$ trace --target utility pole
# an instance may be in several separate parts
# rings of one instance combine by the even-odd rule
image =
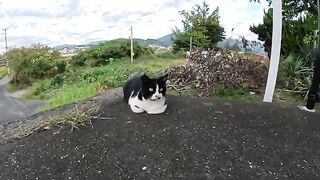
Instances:
[[[5,38],[5,44],[6,52],[8,52],[7,39],[7,29],[9,28],[4,28]]]
[[[190,36],[190,48],[189,52],[191,53],[192,49],[192,36]]]
[[[133,34],[132,25],[131,28],[131,37],[130,35],[131,41],[131,63],[133,63],[133,58],[134,54],[133,49]]]
[[[318,33],[317,31],[318,35],[317,33],[318,37],[318,40],[317,45],[319,49],[320,47],[320,0],[317,0],[318,14]]]
[[[9,28],[4,28],[3,31],[4,29],[5,43],[6,53],[8,52],[7,37],[7,29]],[[5,53],[5,57],[7,70],[8,75],[10,75],[9,64],[8,60],[6,56],[6,55]]]

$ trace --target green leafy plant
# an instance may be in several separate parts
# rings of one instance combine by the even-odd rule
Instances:
[[[312,76],[313,71],[312,66],[307,63],[309,61],[310,57],[306,56],[300,56],[296,57],[292,56],[289,56],[283,60],[282,61],[280,65],[280,70],[282,74],[283,78],[283,84],[284,88],[293,92],[300,94],[304,96],[306,95],[311,84]]]
[[[317,17],[316,0],[283,0],[283,23],[282,28],[281,51],[281,55],[286,57],[292,54],[297,56],[301,52],[301,48],[306,44],[313,44],[317,37],[315,35],[315,31],[317,28]],[[272,8],[270,8],[264,13],[263,23],[258,25],[253,25],[250,27],[250,31],[258,35],[258,39],[264,42],[265,51],[270,55],[271,51],[272,29],[273,19],[272,12]],[[271,4],[271,0],[267,0],[270,2]]]
[[[13,82],[14,84],[18,83],[23,84],[30,84],[40,79],[43,79],[48,77],[52,77],[56,75],[64,72],[66,68],[66,62],[58,58],[56,53],[51,52],[47,46],[39,44],[28,47],[24,47],[11,49],[10,51],[6,53],[6,57],[9,63],[9,67],[12,72],[13,76]]]
[[[131,56],[130,45],[130,41],[127,39],[116,39],[118,40],[114,40],[108,41],[92,47],[86,50],[81,52],[77,55],[72,57],[72,61],[71,61],[73,65],[82,66],[87,65],[93,67],[105,65],[109,63],[113,60],[116,59],[120,59]],[[152,50],[147,47],[147,46],[137,42],[133,43],[134,54],[134,58],[136,58],[144,54],[148,54]]]
[[[6,74],[7,76],[7,68],[4,66],[0,66],[0,79],[4,77]]]

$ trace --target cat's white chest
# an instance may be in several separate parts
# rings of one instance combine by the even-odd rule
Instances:
[[[166,109],[167,108],[166,99],[167,98],[163,97],[160,99],[155,101],[143,99],[141,101],[137,96],[133,97],[130,97],[128,103],[130,105],[131,109],[134,113],[139,113],[146,112],[149,114],[158,114],[163,113]]]

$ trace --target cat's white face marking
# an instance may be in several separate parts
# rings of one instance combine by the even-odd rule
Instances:
[[[162,92],[161,94],[160,92],[158,84],[156,84],[156,88],[155,93],[151,96],[150,100],[155,101],[161,99],[163,96]]]

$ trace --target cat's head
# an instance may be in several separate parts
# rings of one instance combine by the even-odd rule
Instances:
[[[145,74],[141,76],[142,84],[142,93],[144,98],[147,99],[154,101],[158,100],[166,96],[166,85],[167,75],[162,76],[157,78],[152,79],[147,76]]]

